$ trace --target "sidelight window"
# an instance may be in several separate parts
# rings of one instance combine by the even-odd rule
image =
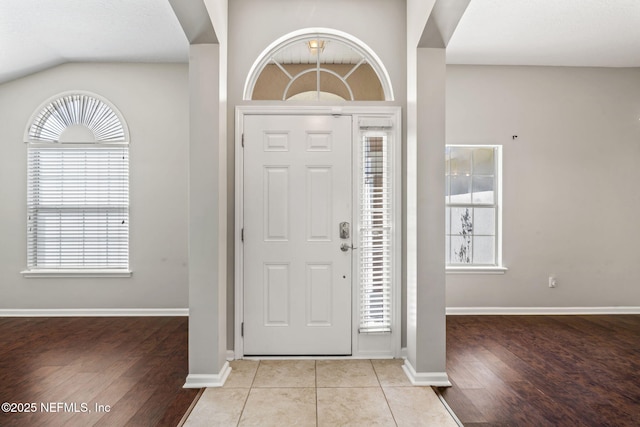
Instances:
[[[360,323],[359,328],[360,332],[390,332],[392,323],[392,287],[395,271],[393,245],[396,231],[393,191],[394,183],[391,139],[389,133],[384,128],[376,129],[367,128],[361,132],[361,161],[359,203],[359,221],[360,227],[359,254]]]

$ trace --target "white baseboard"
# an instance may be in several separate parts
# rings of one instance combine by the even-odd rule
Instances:
[[[224,384],[231,371],[231,368],[228,362],[225,362],[221,370],[218,374],[189,374],[183,387],[184,388],[194,388],[217,387],[222,387]]]
[[[445,310],[447,315],[570,315],[625,314],[640,314],[640,307],[627,306],[623,307],[615,307],[610,307],[449,307]]]
[[[413,385],[420,386],[452,387],[452,385],[449,380],[446,372],[416,372],[408,359],[406,359],[402,367],[405,373]]]
[[[235,354],[234,350],[227,350],[226,355],[226,360],[229,361],[235,360]]]
[[[137,309],[0,309],[0,317],[145,317],[184,316],[189,316],[189,308],[139,308]]]

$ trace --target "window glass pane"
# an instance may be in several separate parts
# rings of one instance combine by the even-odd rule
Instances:
[[[476,148],[473,152],[473,175],[495,175],[495,163],[494,148]]]
[[[474,229],[473,231],[476,236],[480,235],[491,236],[495,236],[495,208],[474,208],[473,219],[474,219],[473,223]]]
[[[472,148],[451,147],[450,158],[450,175],[471,174],[472,171],[471,168]]]
[[[451,236],[451,264],[470,264],[472,260],[472,240],[471,236]]]
[[[473,236],[473,264],[480,264],[491,265],[495,264],[495,255],[494,238],[486,236]]]
[[[473,185],[472,189],[473,193],[472,202],[475,203],[482,203],[493,204],[495,199],[494,194],[494,177],[478,176],[474,176],[472,181]]]
[[[472,234],[473,230],[473,226],[472,209],[464,207],[455,207],[451,209],[451,235],[463,235]]]
[[[470,192],[471,177],[463,175],[462,176],[458,175],[459,176],[450,176],[450,203],[471,203],[471,190]]]

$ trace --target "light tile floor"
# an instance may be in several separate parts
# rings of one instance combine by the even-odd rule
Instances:
[[[223,388],[207,388],[184,424],[189,427],[210,426],[332,426],[436,426],[457,427],[456,423],[430,387],[413,387],[402,370],[402,360],[240,360],[231,362],[232,371]]]

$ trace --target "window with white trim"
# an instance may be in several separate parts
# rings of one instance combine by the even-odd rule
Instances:
[[[129,141],[127,129],[118,111],[105,100],[95,95],[82,92],[75,92],[61,95],[48,102],[33,115],[26,132],[28,164],[27,215],[27,273],[51,272],[124,272],[129,270]]]
[[[501,213],[501,160],[501,146],[446,145],[446,267],[501,267],[500,217]]]
[[[353,101],[389,101],[394,99],[388,74],[378,57],[364,43],[352,36],[335,30],[316,28],[296,31],[279,39],[267,47],[252,66],[245,87],[244,100],[319,101],[328,100]]]
[[[395,210],[397,201],[394,195],[394,168],[392,140],[390,136],[391,121],[372,120],[370,124],[366,119],[361,119],[360,151],[361,159],[359,202],[359,262],[360,320],[359,329],[360,333],[369,333],[390,332],[392,324],[392,287],[397,274],[394,259],[394,247],[398,223]]]

